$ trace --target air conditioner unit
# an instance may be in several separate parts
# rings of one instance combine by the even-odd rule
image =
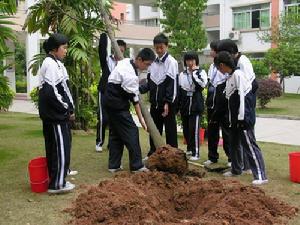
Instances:
[[[229,33],[229,37],[231,40],[238,41],[240,38],[240,31],[232,31],[230,32]]]

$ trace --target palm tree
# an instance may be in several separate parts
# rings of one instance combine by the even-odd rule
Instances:
[[[14,0],[6,0],[0,2],[0,61],[2,62],[8,55],[9,57],[9,50],[6,44],[7,39],[8,40],[15,40],[15,36],[14,31],[10,28],[6,26],[15,24],[9,20],[11,17],[16,11],[16,1]],[[0,63],[0,74],[3,74],[3,71],[7,68]]]

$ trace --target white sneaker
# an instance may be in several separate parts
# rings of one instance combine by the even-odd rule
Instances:
[[[212,160],[208,160],[203,163],[205,166],[208,166],[215,163],[215,162],[210,161]]]
[[[232,177],[237,176],[239,175],[234,174],[230,171],[226,171],[228,172],[223,173],[223,176],[228,177]]]
[[[124,170],[123,169],[122,164],[119,168],[113,169],[108,169],[109,172],[114,173],[120,171]]]
[[[149,169],[144,166],[139,169],[133,171],[131,171],[135,173],[140,172],[149,172]]]
[[[193,156],[188,159],[191,161],[196,161],[200,159],[200,158],[196,156]]]
[[[229,167],[231,167],[232,163],[230,162],[228,162],[227,165]]]
[[[192,151],[186,151],[186,155],[188,156],[192,155]]]
[[[97,144],[95,150],[96,148],[96,152],[102,152],[103,151],[102,146],[98,145]]]
[[[253,180],[252,183],[254,185],[262,185],[268,183],[268,180],[267,179],[263,180],[257,179],[258,180]]]
[[[67,173],[67,175],[72,176],[74,176],[78,174],[78,171],[69,169]]]
[[[60,189],[48,189],[48,193],[51,194],[57,194],[64,193],[72,191],[75,187],[75,184],[73,184],[67,181],[65,185],[66,186]]]
[[[249,170],[243,170],[242,172],[243,174],[247,174],[251,175],[252,173],[251,169],[247,169]]]
[[[142,159],[143,162],[147,161],[149,158],[147,155],[146,157]]]

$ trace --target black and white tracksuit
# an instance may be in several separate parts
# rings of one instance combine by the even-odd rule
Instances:
[[[113,55],[108,56],[107,53],[107,36],[104,32],[100,36],[98,51],[100,62],[102,73],[98,86],[98,107],[97,116],[96,141],[96,145],[101,146],[102,146],[105,140],[105,130],[108,124],[108,116],[105,107],[103,103],[104,99],[104,95],[106,88],[108,80],[108,78],[111,72],[115,67],[117,65],[117,61],[115,59]]]
[[[48,55],[43,62],[40,71],[39,104],[39,114],[43,124],[43,132],[45,141],[46,155],[47,159],[49,176],[50,178],[49,189],[62,189],[65,185],[65,177],[66,177],[70,162],[71,138],[69,123],[69,116],[74,110],[73,100],[67,84],[68,75],[66,69],[63,64],[52,56]]]
[[[254,94],[253,101],[254,107],[256,107],[256,92],[258,88],[258,83],[257,83],[255,75],[251,61],[246,56],[241,54],[242,53],[238,53],[238,57],[235,58],[237,68],[239,68],[245,75],[247,79],[252,85],[252,93]],[[249,161],[248,158],[247,153],[246,155],[242,149],[243,153],[243,170],[247,170],[250,169]],[[243,150],[243,145],[242,148]]]
[[[160,58],[156,58],[149,68],[149,72],[147,78],[147,83],[140,86],[140,92],[143,94],[149,91],[150,102],[151,104],[150,113],[161,135],[163,130],[163,126],[165,126],[166,143],[174,147],[178,147],[177,136],[176,112],[177,108],[176,104],[177,100],[178,78],[178,63],[170,54],[166,53]],[[147,156],[150,156],[156,150],[153,142],[150,136],[150,150]],[[164,111],[164,105],[167,103],[169,107],[169,112],[167,116],[163,118],[162,114]]]
[[[218,71],[214,64],[211,64],[208,73],[209,80],[208,84],[206,104],[207,106],[208,126],[207,128],[208,148],[208,159],[213,162],[217,162],[219,158],[218,150],[219,137],[219,131],[221,126],[223,141],[223,148],[227,157],[229,162],[231,161],[230,156],[230,144],[229,129],[228,124],[226,124],[227,118],[226,120],[227,110],[226,103],[226,99],[223,93],[225,88],[226,80],[227,76]]]
[[[247,155],[252,172],[255,179],[263,180],[267,179],[266,177],[264,161],[261,151],[256,142],[254,133],[255,117],[255,109],[254,100],[255,96],[252,91],[252,84],[241,70],[237,69],[231,74],[229,76],[226,82],[225,95],[228,102],[228,119],[231,135],[231,155],[232,165],[231,172],[238,175],[242,173],[243,166],[241,145],[243,148],[243,152]]]
[[[130,103],[137,104],[139,103],[139,81],[137,71],[133,62],[133,61],[127,58],[120,61],[112,72],[109,77],[104,100],[104,104],[107,110],[111,132],[109,138],[109,144],[110,148],[109,155],[109,169],[115,169],[120,168],[124,145],[125,145],[129,152],[130,170],[137,170],[143,167],[141,151],[139,139],[139,131],[129,111]]]
[[[205,71],[201,69],[197,69],[191,72],[187,70],[183,71],[179,76],[179,84],[178,103],[180,111],[182,122],[183,128],[183,132],[185,139],[187,143],[187,151],[192,152],[192,157],[199,157],[200,155],[199,151],[200,143],[199,132],[201,119],[201,115],[204,109],[204,100],[202,92],[205,87],[207,83],[207,75]]]

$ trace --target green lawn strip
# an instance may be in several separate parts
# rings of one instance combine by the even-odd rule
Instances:
[[[48,194],[36,194],[31,192],[29,183],[28,172],[28,163],[30,159],[38,156],[45,155],[44,148],[44,142],[41,130],[41,123],[37,116],[15,113],[0,113],[0,125],[10,127],[7,129],[0,129],[0,169],[1,173],[0,180],[0,224],[13,224],[17,225],[30,224],[39,225],[45,224],[49,225],[63,224],[70,219],[62,210],[68,207],[80,192],[85,191],[88,185],[96,185],[102,180],[111,178],[113,176],[107,171],[108,155],[108,151],[105,150],[101,153],[95,153],[95,133],[75,132],[73,136],[73,145],[72,152],[71,167],[79,171],[79,173],[73,181],[69,176],[70,181],[76,184],[76,191],[70,194],[49,196]],[[300,151],[300,147],[267,143],[259,143],[265,157],[268,176],[271,183],[262,187],[269,195],[277,197],[287,202],[300,208],[300,184],[291,183],[288,178],[289,174],[288,152]],[[144,157],[148,149],[148,134],[140,129],[140,139]],[[200,162],[207,160],[207,146],[203,145],[200,150],[201,158]],[[244,175],[238,179],[246,184],[250,184],[252,177],[251,175]],[[128,155],[125,149],[122,163],[126,171],[128,169]],[[207,179],[213,178],[224,179],[221,174],[215,173],[207,173]],[[226,159],[222,149],[220,152],[220,163],[226,163]],[[293,225],[300,225],[300,216],[288,224]],[[180,148],[185,149],[185,147],[182,143],[182,135],[179,139]],[[104,147],[106,147],[107,139]]]
[[[256,112],[259,114],[268,114],[280,116],[292,116],[300,118],[300,94],[283,94],[283,96],[271,100],[271,102],[267,104],[267,108],[263,109],[259,108],[257,104],[257,107]]]

